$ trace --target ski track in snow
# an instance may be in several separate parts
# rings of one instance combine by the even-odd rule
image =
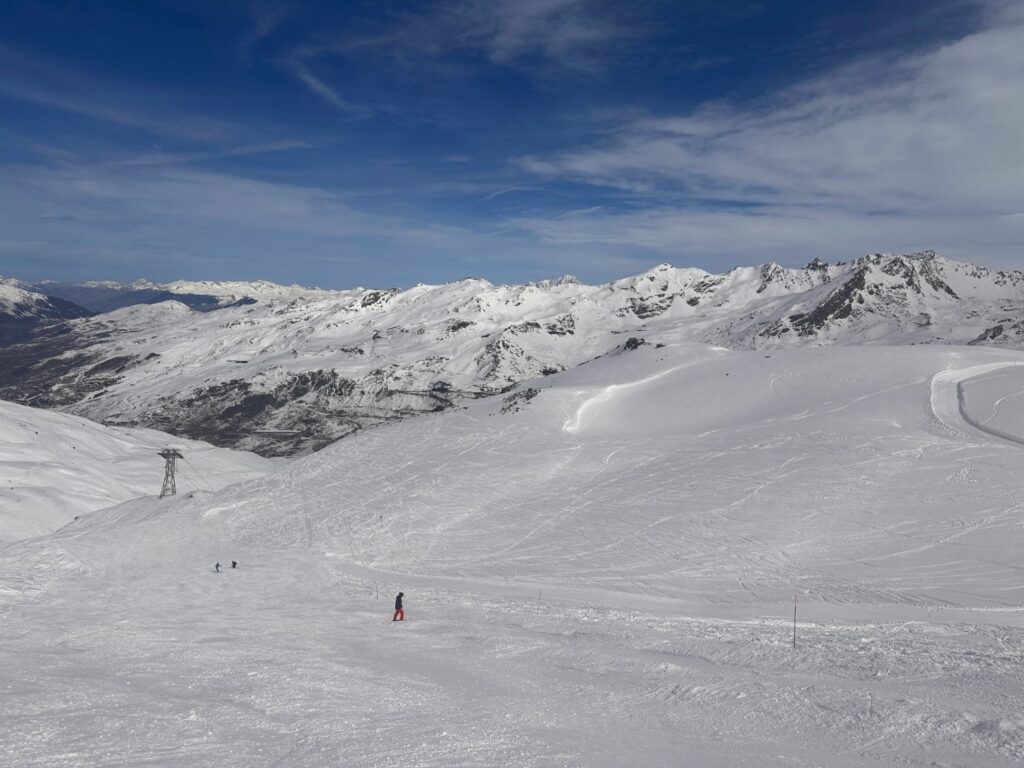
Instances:
[[[549,381],[520,414],[503,414],[490,402],[365,433],[265,477],[214,493],[129,504],[84,518],[46,539],[10,546],[0,564],[0,765],[39,768],[106,766],[819,766],[1013,766],[1024,760],[1024,590],[1019,563],[1024,450],[976,426],[1014,390],[1014,352],[875,349],[778,354],[769,362],[733,353],[667,370],[638,350],[627,378],[613,360]],[[391,624],[391,600],[403,589],[409,621]],[[797,647],[791,647],[793,596],[798,595]],[[212,573],[216,561],[240,560],[241,569]],[[796,387],[775,386],[783,372],[798,379]]]

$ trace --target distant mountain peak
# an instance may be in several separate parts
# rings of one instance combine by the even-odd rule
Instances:
[[[566,274],[560,277],[552,279],[546,279],[527,284],[539,288],[550,288],[573,285],[580,285],[581,283],[576,276],[570,274]]]

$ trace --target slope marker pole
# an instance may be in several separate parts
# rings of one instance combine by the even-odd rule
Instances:
[[[792,646],[794,650],[797,645],[797,596],[795,593],[794,598],[793,625],[793,633]]]

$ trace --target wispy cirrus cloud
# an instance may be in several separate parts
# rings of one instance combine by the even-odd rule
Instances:
[[[418,61],[448,57],[458,53],[475,52],[495,64],[514,66],[530,60],[568,69],[593,69],[607,52],[609,43],[633,36],[635,31],[618,20],[624,13],[621,7],[599,0],[461,0],[429,7],[426,11],[396,13],[386,18],[385,32],[352,37],[341,36],[330,44],[338,53],[377,50],[397,59]]]
[[[37,240],[0,240],[0,251],[19,251],[34,250],[42,248],[46,245],[45,241]]]
[[[313,93],[335,108],[355,119],[364,119],[373,116],[375,110],[367,105],[351,101],[343,96],[338,89],[313,73],[308,62],[316,56],[294,55],[284,62],[284,66],[301,83]]]
[[[250,24],[241,37],[239,44],[242,54],[248,58],[254,48],[281,26],[291,14],[293,9],[290,3],[275,2],[271,0],[253,0],[248,8]]]
[[[230,122],[191,110],[182,104],[183,97],[137,86],[127,82],[113,82],[96,78],[77,70],[26,54],[0,43],[0,97],[37,105],[119,126],[139,129],[153,135],[200,142],[214,142],[228,140],[238,130]]]
[[[179,165],[234,158],[239,158],[295,150],[309,149],[315,146],[308,142],[291,139],[283,139],[261,143],[232,146],[223,149],[197,152],[177,152],[151,151],[113,160],[110,164],[116,166],[156,166]]]
[[[169,232],[178,223],[215,222],[219,225],[245,226],[255,231],[279,231],[340,237],[388,235],[393,238],[419,241],[430,240],[432,228],[400,223],[396,218],[355,211],[339,194],[307,186],[259,180],[228,174],[176,167],[119,167],[88,165],[67,165],[46,170],[32,166],[8,173],[2,185],[9,191],[15,186],[23,187],[25,198],[37,197],[44,205],[32,205],[34,210],[43,210],[47,205],[79,220],[91,219],[96,222],[123,220],[126,228],[135,223],[168,225]]]
[[[993,8],[987,28],[924,54],[864,60],[773,95],[759,104],[740,106],[721,101],[680,115],[628,119],[608,140],[579,150],[520,158],[520,168],[545,179],[616,190],[630,202],[628,208],[580,220],[525,218],[517,223],[553,242],[647,245],[654,250],[725,253],[744,248],[812,255],[902,246],[910,242],[955,250],[976,247],[1004,254],[1023,245],[1020,230],[1003,217],[1024,207],[1024,18],[1007,7]]]
[[[357,210],[339,193],[300,184],[267,181],[185,167],[78,165],[65,163],[58,167],[8,167],[0,177],[0,230],[8,234],[5,260],[11,270],[32,276],[49,265],[37,252],[46,251],[56,263],[73,256],[83,263],[82,274],[123,275],[127,264],[145,265],[148,275],[158,272],[257,277],[285,280],[297,267],[307,274],[321,273],[322,278],[350,285],[356,280],[377,283],[383,278],[370,279],[373,273],[390,274],[390,281],[411,281],[410,264],[403,254],[414,248],[418,254],[447,255],[454,261],[481,251],[477,233],[458,226]]]
[[[116,140],[97,141],[93,130],[77,131],[85,138],[77,144],[62,135],[63,145],[48,144],[44,138],[21,136],[21,143],[34,155],[50,163],[81,162],[83,152],[92,160],[123,165],[168,165],[238,158],[313,147],[309,141],[280,136],[281,131],[272,125],[211,116],[208,111],[191,105],[188,97],[129,82],[97,77],[0,45],[0,100],[26,103],[81,118],[113,128],[133,128],[136,135],[119,134]]]
[[[627,34],[626,29],[616,24],[610,6],[589,0],[472,0],[454,4],[441,13],[426,20],[421,19],[409,20],[405,29],[406,41],[415,51],[437,53],[452,44],[478,50],[494,63],[511,65],[528,58],[539,58],[552,64],[573,69],[593,69],[600,59],[605,45]]]
[[[356,102],[346,96],[344,90],[326,76],[314,75],[312,63],[336,58],[383,58],[409,68],[434,67],[454,67],[455,58],[469,54],[495,66],[537,69],[549,75],[554,69],[596,73],[607,55],[611,43],[634,35],[630,27],[617,23],[617,17],[623,15],[622,8],[600,0],[462,0],[430,6],[427,10],[383,12],[377,20],[378,29],[354,34],[344,31],[301,44],[282,59],[282,65],[314,94],[340,110],[360,117],[375,111],[372,106]]]

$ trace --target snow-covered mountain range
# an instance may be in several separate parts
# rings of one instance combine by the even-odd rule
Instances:
[[[156,452],[172,446],[183,451],[186,459],[178,464],[178,491],[183,494],[197,489],[210,490],[262,475],[274,469],[273,462],[253,454],[217,448],[205,443],[177,438],[151,429],[106,427],[76,416],[37,409],[0,401],[0,546],[8,542],[49,533],[82,514],[144,496],[155,496],[160,491],[164,461]]]
[[[825,344],[975,344],[1019,346],[1024,338],[1024,273],[994,271],[927,253],[907,255],[876,254],[833,266],[816,261],[801,270],[769,265],[738,268],[723,275],[662,265],[640,275],[594,287],[569,278],[526,285],[496,285],[477,279],[398,290],[327,291],[260,283],[173,283],[159,288],[180,295],[215,297],[216,312],[195,312],[181,302],[137,305],[44,330],[18,346],[0,350],[0,397],[79,413],[106,423],[140,424],[272,455],[313,450],[366,425],[448,407],[461,400],[497,393],[522,380],[567,370],[621,347],[685,341],[749,350]]]

